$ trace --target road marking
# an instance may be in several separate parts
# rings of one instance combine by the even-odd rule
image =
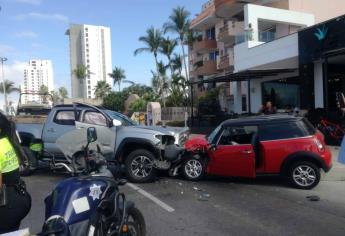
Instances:
[[[131,183],[127,183],[126,185],[149,199],[165,210],[169,212],[173,212],[176,210],[170,206],[159,199],[146,191],[135,185]]]

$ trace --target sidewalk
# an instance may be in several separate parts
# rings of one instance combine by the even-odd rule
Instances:
[[[331,152],[332,150],[333,165],[332,169],[327,173],[323,176],[322,180],[327,181],[345,181],[345,165],[341,164],[337,161],[338,159],[339,147],[331,146],[330,145]]]

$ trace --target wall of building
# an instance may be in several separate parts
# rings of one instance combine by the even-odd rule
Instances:
[[[290,10],[303,12],[314,14],[315,18],[315,23],[319,23],[327,20],[344,14],[345,5],[345,1],[343,0],[293,0],[289,0],[289,8]]]

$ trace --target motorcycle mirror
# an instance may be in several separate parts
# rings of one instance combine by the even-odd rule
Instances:
[[[115,127],[123,125],[122,124],[122,122],[118,120],[114,119],[113,122],[113,124]]]
[[[89,127],[87,130],[87,137],[88,143],[91,143],[96,141],[97,140],[97,136],[96,129],[95,127]]]

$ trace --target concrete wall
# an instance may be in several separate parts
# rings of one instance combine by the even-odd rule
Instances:
[[[345,12],[345,1],[343,0],[289,0],[289,9],[295,11],[297,11],[314,14],[315,18],[315,23],[319,23],[327,20],[344,14]]]

